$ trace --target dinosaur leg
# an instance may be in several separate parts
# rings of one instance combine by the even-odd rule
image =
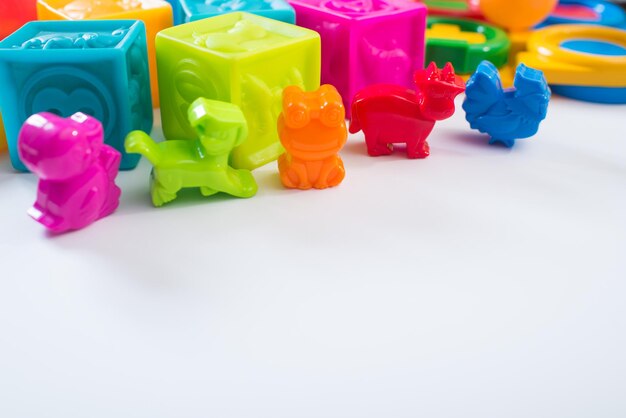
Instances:
[[[103,196],[98,193],[97,188],[92,188],[82,197],[82,201],[78,207],[77,216],[73,217],[72,227],[75,229],[82,229],[102,217],[101,212],[103,207],[106,203],[107,196]]]
[[[115,211],[119,205],[119,203],[121,192],[120,188],[113,182],[109,182],[109,192],[106,198],[106,200],[102,208],[100,213],[100,217],[105,217],[109,215]]]
[[[368,154],[371,156],[375,156],[390,155],[393,150],[393,144],[383,141],[378,131],[374,132],[365,133],[365,139],[367,147]]]
[[[425,139],[420,138],[416,138],[407,142],[407,157],[411,159],[420,159],[428,157],[430,154],[430,150],[429,145]]]
[[[52,214],[46,210],[42,208],[37,204],[36,204],[27,211],[29,216],[50,230],[54,232],[64,232],[70,229],[70,225],[66,221],[65,219],[59,216]]]

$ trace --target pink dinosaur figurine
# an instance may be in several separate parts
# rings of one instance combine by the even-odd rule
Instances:
[[[350,133],[356,133],[363,130],[369,156],[391,155],[394,143],[406,143],[407,158],[426,158],[430,153],[429,146],[426,140],[437,121],[446,119],[453,115],[455,110],[454,98],[465,90],[465,85],[462,79],[456,75],[450,62],[441,71],[432,63],[424,70],[416,71],[414,77],[417,91],[411,90],[399,85],[379,84],[368,86],[356,94],[352,102],[352,117],[350,125]]]
[[[20,157],[28,169],[40,178],[36,202],[28,212],[30,216],[53,232],[58,233],[82,228],[101,218],[110,214],[118,207],[121,192],[114,181],[119,169],[121,154],[113,148],[103,143],[103,129],[101,123],[94,118],[79,112],[68,118],[63,118],[51,113],[37,113],[28,118],[20,130],[18,141],[18,149]]]

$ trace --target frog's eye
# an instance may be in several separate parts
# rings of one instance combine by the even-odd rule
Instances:
[[[345,111],[344,106],[340,103],[335,102],[331,103],[324,104],[320,116],[321,123],[330,128],[340,126],[341,123],[344,122],[345,115]]]
[[[303,103],[299,102],[294,102],[289,104],[285,110],[284,114],[286,123],[290,128],[295,129],[299,129],[304,127],[310,123],[310,117],[308,109]]]

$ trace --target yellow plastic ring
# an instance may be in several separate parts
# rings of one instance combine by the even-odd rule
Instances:
[[[612,28],[590,25],[566,25],[555,25],[537,31],[532,34],[528,42],[528,50],[544,56],[550,59],[554,59],[574,64],[595,67],[605,68],[608,60],[609,65],[623,66],[626,71],[626,56],[617,56],[597,55],[573,51],[562,48],[561,44],[565,41],[573,39],[578,39],[595,40],[614,43],[626,49],[626,31]]]

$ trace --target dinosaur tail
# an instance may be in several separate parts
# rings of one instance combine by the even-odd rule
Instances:
[[[127,153],[136,153],[144,155],[153,165],[157,166],[161,159],[161,152],[159,146],[153,141],[151,137],[144,132],[136,130],[138,131],[133,131],[128,134],[125,140],[125,148]]]
[[[349,132],[354,134],[362,130],[362,128],[359,122],[357,108],[358,107],[353,104],[351,108],[351,116],[349,128]]]

